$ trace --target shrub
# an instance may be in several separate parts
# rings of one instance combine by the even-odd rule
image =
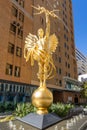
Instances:
[[[49,110],[48,108],[49,113],[55,113],[59,116],[62,117],[66,116],[71,108],[73,108],[73,105],[69,104],[58,103],[54,104],[54,102],[49,108]],[[21,103],[17,104],[17,105],[14,115],[20,117],[22,117],[30,113],[36,112],[36,108],[30,103]]]
[[[15,109],[14,115],[20,117],[22,117],[32,112],[35,112],[36,110],[36,108],[30,103],[19,103],[18,105],[17,103],[16,111]]]
[[[69,104],[57,103],[56,104],[52,104],[49,109],[49,112],[51,112],[55,113],[59,116],[61,117],[65,117],[67,115],[71,108],[73,108],[73,105]]]

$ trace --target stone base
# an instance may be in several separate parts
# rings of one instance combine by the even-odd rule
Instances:
[[[58,121],[59,123],[62,119],[56,115],[51,113],[47,114],[40,115],[35,113],[31,113],[26,116],[22,118],[17,118],[17,120],[18,120],[32,126],[37,128],[41,130],[45,130],[44,129],[49,127],[57,123]]]

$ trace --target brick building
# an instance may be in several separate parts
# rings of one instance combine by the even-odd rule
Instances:
[[[34,5],[37,6],[39,5],[44,7],[50,10],[59,10],[59,12],[56,12],[56,15],[58,15],[60,19],[57,19],[51,18],[51,34],[55,33],[58,38],[59,42],[58,46],[55,53],[53,55],[54,63],[56,67],[56,74],[54,78],[50,80],[47,81],[47,86],[53,90],[54,100],[55,102],[58,101],[68,102],[69,100],[73,103],[76,95],[79,100],[77,101],[80,102],[79,96],[80,97],[78,86],[79,88],[80,84],[77,80],[77,66],[75,52],[74,34],[73,19],[72,5],[72,1],[70,0],[34,0]],[[33,29],[34,34],[38,34],[37,33],[38,28],[43,28],[45,32],[45,30],[46,26],[44,14],[40,14],[42,15],[35,15],[34,18],[34,31]],[[38,85],[38,80],[36,75],[37,71],[38,70],[36,65],[33,67],[34,71],[32,71],[32,83]],[[37,12],[35,9],[33,12]],[[72,85],[74,87],[71,87]],[[68,87],[69,85],[70,87]]]
[[[56,68],[56,74],[54,78],[48,81],[47,80],[47,85],[53,92],[54,97],[54,101],[60,101],[67,102],[69,98],[73,103],[76,95],[79,99],[79,95],[80,96],[78,91],[73,89],[72,87],[68,89],[67,84],[68,82],[72,83],[70,79],[67,83],[65,78],[75,79],[76,81],[77,77],[77,67],[75,55],[74,31],[73,26],[72,4],[72,0],[19,0],[9,0],[5,1],[0,1],[0,54],[0,101],[6,101],[4,100],[11,101],[25,101],[28,95],[28,100],[30,99],[32,91],[39,85],[38,79],[36,74],[38,70],[37,65],[35,65],[32,69],[29,62],[26,63],[23,55],[24,45],[25,38],[29,32],[37,35],[37,31],[41,26],[44,30],[45,28],[45,19],[44,15],[41,15],[35,16],[32,14],[36,11],[30,6],[33,5],[37,6],[38,4],[45,7],[50,10],[57,9],[61,10],[57,14],[61,19],[62,20],[55,19],[51,19],[51,34],[55,33],[59,40],[59,44],[53,56],[54,61]],[[78,87],[78,82],[77,85]]]
[[[1,101],[8,100],[6,101],[12,100],[16,100],[17,98],[19,102],[20,101],[25,100],[25,96],[30,94],[27,93],[27,88],[29,91],[29,85],[31,82],[31,67],[29,63],[26,64],[23,53],[24,47],[24,43],[26,35],[30,32],[32,32],[33,23],[32,10],[31,5],[33,4],[32,1],[33,0],[22,1],[24,0],[8,0],[4,1],[0,1],[0,96],[1,94],[0,99]],[[14,97],[12,96],[13,94],[14,96]],[[2,96],[5,95],[4,97]],[[9,94],[9,98],[8,96]]]

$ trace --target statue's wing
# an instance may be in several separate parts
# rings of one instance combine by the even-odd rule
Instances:
[[[49,38],[49,42],[48,49],[50,53],[56,52],[55,51],[58,44],[58,40],[55,34],[51,35]]]
[[[35,51],[35,47],[36,49],[38,39],[37,36],[30,33],[29,33],[27,37],[26,37],[24,49],[24,57],[26,60],[27,61],[28,61],[30,57],[31,61],[32,66],[34,61],[33,55]]]

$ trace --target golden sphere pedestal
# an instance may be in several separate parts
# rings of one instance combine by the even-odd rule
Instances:
[[[32,103],[37,109],[37,114],[47,114],[48,113],[48,109],[50,105],[51,105],[53,101],[53,97],[52,93],[48,88],[44,87],[39,87],[39,88],[35,90],[32,96]]]

